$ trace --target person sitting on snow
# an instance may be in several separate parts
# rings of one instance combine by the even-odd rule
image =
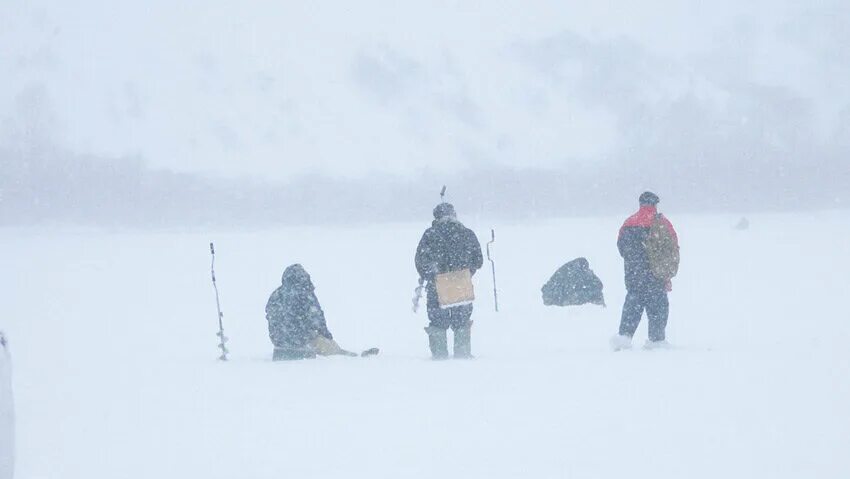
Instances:
[[[568,262],[558,269],[541,289],[544,306],[566,306],[590,304],[605,306],[603,291],[603,283],[590,268],[589,261],[585,258],[581,257]]]
[[[314,292],[315,288],[307,271],[299,264],[294,264],[286,268],[282,276],[282,284],[271,295],[266,306],[266,317],[268,324],[270,339],[274,347],[273,360],[305,359],[314,358],[318,355],[330,355],[334,354],[355,355],[341,349],[335,341],[327,326],[323,311]]]

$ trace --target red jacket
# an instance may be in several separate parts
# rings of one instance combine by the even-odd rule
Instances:
[[[652,222],[658,213],[655,206],[646,205],[641,207],[638,212],[628,218],[620,229],[618,237],[618,248],[621,255],[624,259],[625,279],[627,291],[648,290],[663,288],[669,291],[671,287],[670,283],[659,280],[652,273],[644,245]],[[667,218],[662,215],[661,220],[669,230],[678,246],[678,236],[673,226]]]
[[[625,229],[629,227],[642,227],[649,228],[657,213],[657,209],[655,206],[645,205],[646,206],[641,206],[639,210],[625,221],[620,230],[618,238],[622,236]],[[662,221],[671,233],[678,246],[678,236],[671,222],[666,217],[662,215]]]

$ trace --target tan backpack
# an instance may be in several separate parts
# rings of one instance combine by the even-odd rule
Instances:
[[[455,271],[436,275],[435,282],[439,304],[441,309],[445,309],[456,306],[471,304],[475,298],[471,272],[468,268],[463,270]]]
[[[645,246],[649,261],[651,271],[655,277],[663,281],[668,281],[677,275],[680,259],[679,248],[673,235],[667,227],[661,214],[656,214],[651,224]]]

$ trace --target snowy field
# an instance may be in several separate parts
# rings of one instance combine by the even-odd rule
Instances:
[[[496,227],[501,313],[493,312],[489,266],[478,275],[472,362],[430,362],[423,314],[409,310],[416,278],[412,263],[415,246],[427,222],[410,225],[287,229],[233,233],[140,233],[65,229],[0,229],[3,263],[1,328],[7,332],[14,362],[18,479],[355,478],[850,478],[850,318],[846,302],[850,287],[850,212],[827,213],[754,216],[750,231],[733,231],[736,216],[672,216],[682,242],[682,268],[671,295],[670,350],[609,352],[607,339],[616,332],[624,290],[615,239],[622,218],[560,220],[513,225],[468,221],[483,241],[492,225]],[[312,275],[331,330],[342,346],[356,350],[378,345],[383,354],[371,359],[335,358],[273,364],[264,315],[265,302],[287,264],[301,261]],[[540,287],[562,262],[585,255],[605,284],[609,307],[551,308],[541,305]],[[217,273],[233,361],[217,362],[215,297],[209,278],[209,240],[217,244]],[[645,319],[635,339],[638,347],[646,337]]]

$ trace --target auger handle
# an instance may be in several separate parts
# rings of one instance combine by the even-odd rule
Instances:
[[[491,251],[490,247],[495,241],[495,233],[494,229],[491,229],[491,239],[486,246],[487,258],[491,265],[493,285],[494,303],[496,313],[499,311],[498,300],[498,296],[496,278],[496,274],[495,263],[491,256]]]

